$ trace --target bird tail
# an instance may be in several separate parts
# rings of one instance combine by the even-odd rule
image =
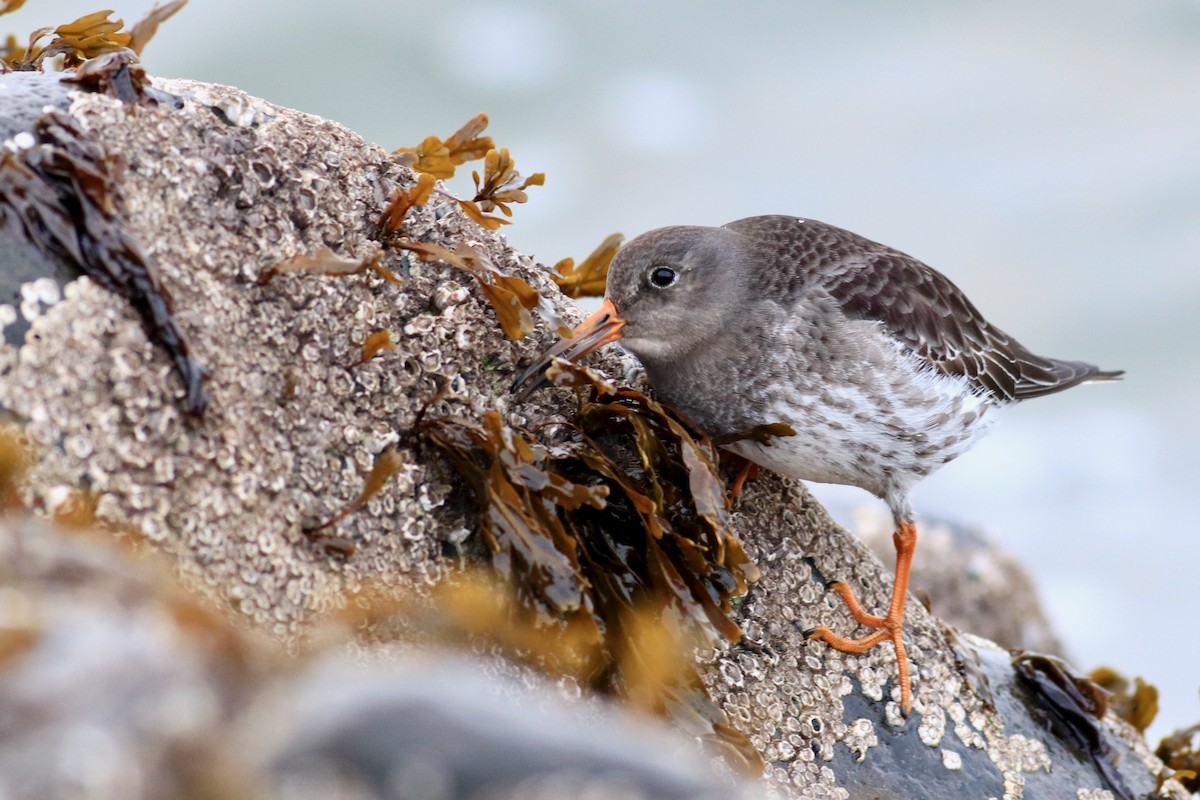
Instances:
[[[1022,400],[1052,394],[1084,383],[1095,382],[1106,382],[1120,380],[1124,373],[1123,370],[1105,371],[1090,363],[1039,357],[1020,360],[1021,375],[1015,389],[1015,399]]]

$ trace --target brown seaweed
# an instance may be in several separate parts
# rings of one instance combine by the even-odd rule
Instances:
[[[741,441],[751,441],[765,445],[770,445],[772,439],[782,437],[795,436],[796,432],[789,424],[781,422],[758,425],[748,430],[721,436],[713,437],[713,442],[719,446]]]
[[[385,450],[378,455],[371,471],[364,482],[364,486],[357,498],[327,520],[304,528],[305,533],[312,537],[320,537],[327,543],[338,537],[323,536],[322,532],[366,505],[404,465],[404,457],[393,448]]]
[[[1200,723],[1188,728],[1176,731],[1162,739],[1155,753],[1174,774],[1164,776],[1173,778],[1178,781],[1190,792],[1200,791]]]
[[[387,234],[393,234],[400,230],[409,211],[413,208],[427,203],[437,180],[431,173],[419,173],[416,182],[412,187],[397,187],[381,215],[379,223]]]
[[[137,312],[148,337],[169,353],[186,390],[185,407],[192,414],[201,414],[208,403],[202,386],[203,368],[190,354],[188,344],[173,317],[171,297],[155,276],[149,258],[122,223],[112,163],[100,144],[82,132],[67,113],[52,109],[38,120],[35,146],[0,155],[0,215],[37,247],[70,263],[102,287],[128,300]]]
[[[444,180],[453,177],[456,167],[467,161],[483,158],[494,146],[492,138],[480,135],[489,122],[487,114],[479,113],[444,141],[435,136],[428,136],[418,146],[397,148],[392,155],[394,160],[420,173],[425,173]]]
[[[1064,661],[1052,656],[1016,650],[1011,663],[1017,675],[1040,701],[1033,712],[1041,715],[1054,731],[1089,757],[1108,786],[1120,800],[1135,800],[1136,796],[1127,785],[1114,764],[1115,752],[1105,736],[1102,720],[1108,709],[1109,693],[1092,681],[1072,674]]]
[[[1137,676],[1132,683],[1128,679],[1111,668],[1101,667],[1092,671],[1088,678],[1110,694],[1109,705],[1117,716],[1126,721],[1142,734],[1156,718],[1159,709],[1157,688]]]
[[[18,428],[10,424],[0,424],[0,513],[22,507],[20,485],[29,466],[29,458],[24,439]]]
[[[189,0],[171,0],[164,5],[154,7],[131,29],[125,32],[123,19],[111,20],[112,10],[104,10],[91,13],[63,25],[36,29],[30,34],[26,47],[17,46],[15,37],[9,36],[3,50],[3,66],[16,71],[40,70],[47,60],[61,55],[63,69],[74,69],[98,57],[111,54],[121,54],[127,57],[140,56],[147,43],[153,38],[160,24],[183,8]],[[0,3],[0,14],[19,8],[25,0],[8,0]],[[41,42],[49,36],[54,36],[46,45]]]
[[[414,252],[424,261],[439,261],[470,273],[475,279],[491,305],[504,332],[511,339],[521,339],[534,329],[534,321],[530,311],[535,308],[557,325],[559,319],[549,304],[529,283],[520,278],[506,274],[493,264],[490,258],[480,250],[469,245],[459,243],[453,251],[438,244],[401,239],[391,243],[394,247]]]
[[[89,91],[105,94],[116,98],[127,104],[137,103],[144,95],[144,87],[150,84],[144,69],[129,52],[122,51],[109,53],[86,61],[70,74],[63,77],[62,82],[76,84]]]
[[[39,68],[44,60],[62,54],[64,68],[77,67],[88,59],[107,53],[127,49],[131,41],[131,34],[120,31],[124,24],[123,20],[110,20],[111,10],[103,10],[86,15],[64,25],[37,29],[31,34],[20,67],[25,68]],[[40,41],[50,35],[54,36],[47,45],[41,46]]]
[[[638,391],[614,387],[591,372],[563,363],[554,364],[554,379],[563,384],[596,388],[575,419],[550,442],[506,426],[498,413],[488,412],[480,425],[443,416],[418,423],[419,435],[445,453],[473,491],[479,513],[479,531],[492,568],[518,599],[525,617],[542,621],[548,631],[570,632],[573,642],[596,642],[597,653],[576,659],[587,667],[576,676],[596,690],[633,698],[637,704],[671,717],[697,735],[720,744],[733,763],[749,773],[761,773],[761,757],[708,697],[690,654],[695,644],[738,640],[741,634],[733,615],[732,599],[744,593],[758,574],[729,526],[715,445],[689,423]]]
[[[420,145],[398,149],[392,153],[393,160],[410,168],[429,180],[419,182],[413,190],[400,189],[393,196],[380,219],[387,233],[397,233],[409,208],[426,203],[433,186],[433,178],[445,180],[453,177],[456,167],[468,161],[484,158],[484,173],[472,172],[476,194],[469,200],[456,197],[443,189],[439,193],[458,204],[467,216],[485,229],[494,230],[508,223],[512,213],[511,204],[528,202],[527,187],[544,184],[544,173],[536,173],[523,180],[507,148],[496,149],[492,138],[480,135],[489,122],[486,114],[478,114],[444,142],[435,136],[426,137]],[[489,212],[499,209],[505,217],[489,216]]]
[[[140,20],[129,31],[130,39],[127,47],[140,57],[144,48],[157,32],[159,25],[182,9],[187,4],[188,0],[172,0],[162,5],[156,5]]]
[[[544,185],[545,173],[536,173],[523,180],[507,148],[489,150],[485,157],[483,177],[477,172],[472,173],[477,192],[471,201],[459,200],[460,206],[467,215],[483,227],[494,230],[504,224],[509,220],[486,215],[497,208],[508,218],[512,215],[510,204],[527,202],[528,196],[524,190],[535,185]]]
[[[586,258],[577,267],[572,258],[562,259],[553,266],[551,276],[559,288],[566,296],[577,299],[583,297],[601,297],[605,291],[608,270],[612,260],[624,241],[624,236],[620,233],[612,233]]]
[[[367,337],[363,344],[360,357],[351,367],[359,366],[370,360],[383,351],[394,351],[396,346],[392,340],[390,330],[382,329],[374,332]]]
[[[312,254],[302,253],[275,264],[263,270],[256,281],[259,286],[265,285],[281,274],[295,272],[331,276],[357,275],[374,265],[370,260],[347,258],[339,255],[327,246],[322,245]]]

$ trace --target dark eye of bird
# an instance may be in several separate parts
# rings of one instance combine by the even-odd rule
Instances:
[[[664,288],[671,286],[676,281],[677,275],[673,269],[666,267],[657,267],[650,273],[650,281],[655,287]]]

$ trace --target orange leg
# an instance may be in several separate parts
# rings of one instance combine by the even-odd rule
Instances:
[[[730,497],[731,501],[736,501],[740,496],[744,488],[746,482],[750,479],[757,479],[760,473],[760,469],[758,465],[748,460],[745,460],[738,472],[732,484],[730,492]]]
[[[823,625],[804,632],[806,639],[824,641],[839,652],[862,653],[889,639],[895,647],[901,693],[901,705],[906,715],[911,711],[911,694],[908,662],[902,638],[904,607],[912,560],[917,540],[917,531],[914,523],[906,521],[900,523],[893,537],[897,558],[893,589],[887,616],[879,617],[865,612],[848,585],[839,581],[831,582],[828,587],[840,595],[856,621],[867,627],[879,629],[872,633],[858,639],[839,636]]]

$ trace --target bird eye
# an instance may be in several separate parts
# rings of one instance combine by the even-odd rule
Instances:
[[[666,288],[674,284],[677,278],[677,274],[673,269],[666,267],[656,267],[650,274],[650,281],[652,285],[658,288]]]

